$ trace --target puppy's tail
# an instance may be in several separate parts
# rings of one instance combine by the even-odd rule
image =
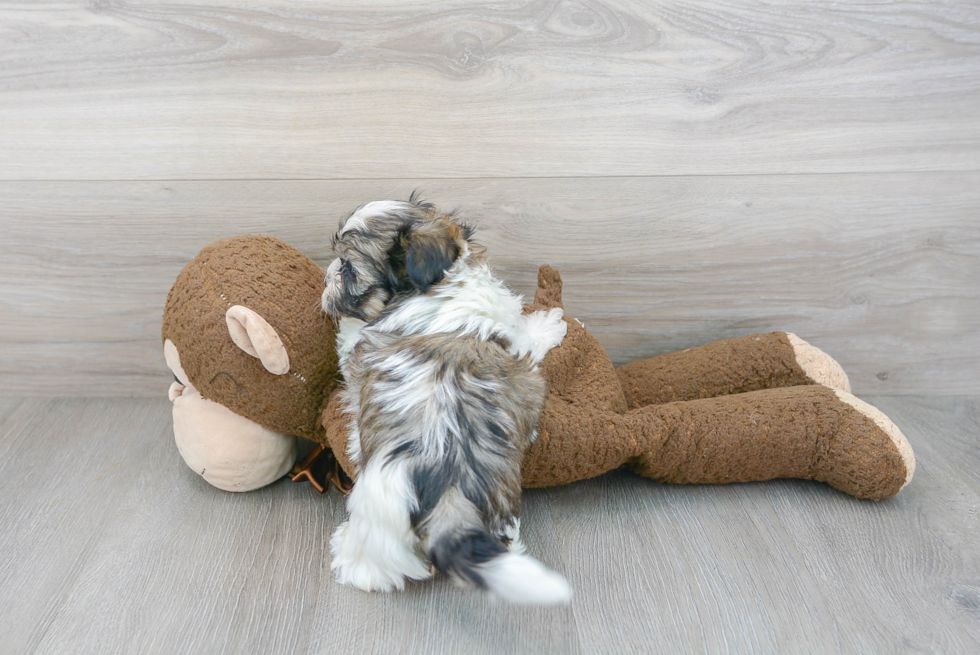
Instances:
[[[455,529],[429,540],[428,556],[436,569],[458,582],[476,585],[507,601],[518,604],[532,604],[551,605],[568,603],[572,595],[571,588],[563,576],[548,569],[537,560],[522,553],[511,551],[481,526],[474,526],[462,529]]]

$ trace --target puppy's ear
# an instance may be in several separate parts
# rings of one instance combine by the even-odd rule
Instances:
[[[452,233],[455,226],[440,221],[413,225],[406,235],[407,243],[405,263],[407,274],[414,287],[423,292],[427,292],[432,285],[440,281],[459,255],[459,250]]]

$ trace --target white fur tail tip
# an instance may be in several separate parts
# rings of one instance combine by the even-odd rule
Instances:
[[[548,569],[535,559],[528,556],[509,552],[476,567],[491,593],[511,603],[522,604],[556,605],[569,603],[572,597],[572,590],[563,576]]]

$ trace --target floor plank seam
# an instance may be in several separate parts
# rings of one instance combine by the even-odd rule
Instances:
[[[584,175],[558,176],[552,175],[524,175],[516,176],[502,175],[417,177],[411,176],[347,177],[302,177],[206,178],[0,178],[0,183],[178,183],[199,182],[203,183],[292,182],[374,182],[436,181],[440,182],[458,180],[462,181],[553,180],[591,180],[701,178],[799,177],[838,176],[922,175],[940,175],[980,173],[980,168],[969,168],[955,169],[889,169],[858,171],[837,171],[731,172],[705,173]]]

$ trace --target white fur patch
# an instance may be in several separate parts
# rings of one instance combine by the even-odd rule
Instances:
[[[385,201],[375,201],[365,204],[354,212],[345,222],[338,232],[338,237],[349,231],[363,231],[367,230],[367,219],[372,216],[380,216],[396,210],[404,206],[406,203],[395,201],[387,200]]]
[[[350,352],[360,339],[360,331],[366,325],[365,321],[360,320],[352,317],[343,317],[339,320],[339,324],[336,336],[336,345],[341,367]]]
[[[567,331],[567,326],[563,320],[563,310],[559,308],[554,308],[546,312],[542,310],[522,317],[524,324],[524,331],[527,336],[528,341],[526,346],[533,362],[540,362],[551,348],[560,345]]]
[[[563,576],[548,569],[534,558],[513,552],[509,552],[476,567],[486,583],[489,591],[507,601],[517,604],[542,604],[547,605],[570,603],[573,591]]]
[[[406,578],[420,580],[431,576],[430,568],[415,554],[418,540],[410,525],[410,512],[417,506],[405,463],[397,461],[386,463],[386,453],[380,453],[365,466],[347,500],[349,519],[338,527],[331,540],[332,561],[331,568],[336,571],[337,581],[367,591],[388,591],[404,589]]]

